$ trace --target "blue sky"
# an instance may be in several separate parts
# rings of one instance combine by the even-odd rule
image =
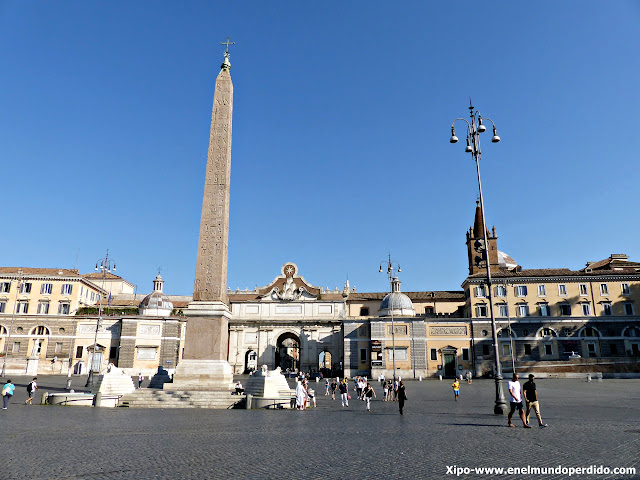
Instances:
[[[524,2],[213,2],[134,2],[0,2],[0,158],[3,198],[0,265],[74,268],[88,273],[107,249],[118,264],[118,273],[147,293],[160,266],[168,294],[192,293],[214,82],[225,50],[219,43],[230,36],[234,104],[228,286],[242,289],[269,284],[286,261],[294,261],[307,281],[318,286],[341,287],[347,277],[361,291],[385,291],[388,287],[386,275],[377,272],[388,253],[402,264],[403,291],[459,289],[468,271],[464,235],[473,220],[477,188],[474,163],[461,144],[449,145],[451,121],[468,113],[469,96],[482,115],[494,119],[503,142],[491,145],[489,133],[482,137],[482,172],[487,222],[497,227],[499,247],[525,268],[565,267],[576,269],[616,252],[640,261],[637,187],[640,183],[637,118],[640,109],[639,2]]]

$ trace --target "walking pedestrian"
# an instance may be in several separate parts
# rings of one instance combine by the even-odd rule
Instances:
[[[539,424],[539,428],[544,428],[549,426],[542,421],[537,393],[536,385],[534,381],[535,378],[533,374],[529,374],[529,379],[523,386],[524,395],[526,403],[526,412],[525,416],[527,424],[529,424],[530,411],[533,408],[537,418]]]
[[[366,408],[367,412],[370,412],[370,407],[371,397],[376,398],[375,390],[371,387],[370,383],[367,383],[363,391],[363,396],[366,402]]]
[[[389,390],[388,385],[386,381],[384,381],[383,384],[383,401],[387,401]]]
[[[138,381],[138,388],[141,388],[142,382],[143,384],[144,377],[141,372],[139,372]]]
[[[514,373],[511,381],[508,382],[508,386],[510,395],[510,411],[508,415],[508,427],[516,427],[512,422],[512,417],[516,407],[519,411],[519,415],[523,423],[523,428],[532,428],[526,421],[523,409],[522,394],[522,389],[518,379],[519,377],[517,373]]]
[[[405,388],[403,381],[400,381],[398,385],[397,396],[397,400],[399,404],[399,411],[400,415],[403,415],[403,409],[406,398],[407,400]]]
[[[349,399],[348,389],[348,385],[344,379],[340,384],[339,386],[339,390],[341,395],[341,399],[342,407],[348,407],[349,405],[348,401]]]
[[[332,400],[335,400],[335,396],[336,390],[338,387],[338,383],[337,385],[336,380],[332,380],[330,387],[331,388],[331,392]]]
[[[35,396],[35,391],[38,389],[37,384],[37,377],[34,377],[31,382],[27,385],[27,390],[28,396],[27,400],[23,403],[26,405],[32,405],[34,394]]]
[[[5,411],[8,407],[9,401],[12,396],[13,396],[15,388],[15,386],[11,381],[9,378],[6,383],[3,387],[2,389],[3,403],[3,408]]]
[[[457,401],[460,393],[460,384],[458,379],[456,378],[453,383],[452,386],[454,394],[455,401]]]

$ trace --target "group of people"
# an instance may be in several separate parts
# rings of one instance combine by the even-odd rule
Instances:
[[[296,408],[299,410],[304,410],[313,404],[313,407],[316,407],[316,402],[315,391],[309,387],[309,383],[307,378],[303,377],[299,377],[297,381],[296,390]]]
[[[400,378],[393,381],[389,380],[389,381],[382,380],[382,386],[384,395],[383,397],[383,401],[400,401],[399,394],[400,383],[402,382]]]
[[[3,406],[3,410],[7,410],[10,400],[14,394],[15,390],[15,386],[9,378],[2,388]],[[26,391],[27,390],[28,397],[24,404],[27,405],[32,405],[36,390],[38,390],[37,381],[37,377],[34,377],[31,382],[27,385]]]
[[[508,382],[510,397],[510,411],[508,415],[508,427],[516,427],[512,422],[513,413],[518,409],[519,415],[523,423],[523,428],[532,428],[529,423],[530,413],[533,408],[538,421],[539,428],[544,428],[549,426],[542,421],[539,404],[536,385],[534,381],[536,377],[532,374],[528,375],[529,380],[522,386],[518,380],[519,375],[514,373],[511,381]],[[522,395],[524,390],[524,399],[526,402],[526,414],[524,410]]]

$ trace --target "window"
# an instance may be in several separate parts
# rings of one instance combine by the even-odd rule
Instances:
[[[522,285],[520,286],[516,286],[516,296],[519,297],[526,297],[527,293],[527,287],[526,285]]]
[[[625,315],[634,315],[634,312],[633,303],[629,302],[625,302],[624,305],[625,311]]]
[[[49,335],[50,333],[46,326],[38,326],[34,328],[31,333],[33,335],[38,335],[40,336],[45,335]]]
[[[489,345],[487,344],[483,344],[482,347],[482,354],[485,355],[489,355]]]
[[[68,303],[61,303],[59,304],[58,313],[60,315],[68,315],[70,312],[70,304]]]
[[[95,299],[95,292],[91,292],[90,299],[93,302]]]
[[[30,283],[25,282],[20,285],[20,293],[23,294],[30,293],[32,284]]]
[[[430,349],[430,358],[432,361],[436,361],[437,359],[437,350],[435,348],[431,348],[433,349]]]
[[[434,314],[434,307],[432,306],[428,307],[425,307],[425,314],[430,315],[430,314]]]
[[[78,346],[76,349],[75,359],[76,358],[82,358],[83,352],[83,346]]]
[[[586,296],[588,295],[587,286],[586,284],[579,284],[579,292],[580,296]]]
[[[407,354],[408,352],[406,348],[396,348],[395,351],[395,359],[399,361],[405,361],[409,358]],[[389,349],[388,351],[389,361],[393,361],[394,353],[393,354],[393,349]]]
[[[469,349],[467,348],[463,348],[462,351],[462,360],[464,361],[468,361],[469,359]]]
[[[360,310],[360,316],[368,316],[369,314],[369,308],[367,307],[361,307]],[[93,297],[93,294],[92,292],[92,296]],[[94,299],[92,298],[92,300]]]
[[[522,335],[524,336],[528,336],[529,334],[529,330],[525,328],[525,329],[522,330]]]
[[[564,303],[566,304],[561,304],[559,305],[560,309],[560,314],[563,316],[570,316],[571,314],[571,308],[570,304],[568,304]]]
[[[19,353],[21,344],[20,342],[14,342],[13,345],[12,349],[12,353]]]
[[[630,287],[628,283],[622,283],[621,286],[621,291],[622,295],[630,295]]]
[[[540,303],[539,306],[539,315],[542,316],[549,316],[550,314],[549,304],[547,303]]]
[[[503,317],[507,317],[508,315],[508,305],[506,304],[499,304],[498,307],[498,316]]]
[[[545,297],[546,295],[546,286],[543,284],[539,285],[538,286],[538,296],[541,297]]]
[[[590,304],[588,303],[581,303],[582,313],[582,315],[591,315]]]
[[[28,313],[28,308],[29,302],[27,301],[19,301],[17,305],[17,313],[24,313],[24,314]]]
[[[49,303],[48,301],[46,302],[39,302],[38,305],[37,313],[40,314],[48,314],[49,308]]]
[[[611,302],[604,302],[602,303],[603,311],[603,315],[608,316],[612,315],[612,306]]]
[[[583,331],[583,336],[588,337],[592,337],[597,336],[597,332],[591,327],[585,327]]]
[[[52,290],[53,284],[49,283],[43,283],[41,286],[41,294],[51,294],[52,292]]]
[[[111,346],[110,349],[109,358],[112,359],[116,359],[117,357],[118,351],[118,347],[116,346]]]
[[[486,297],[484,284],[483,286],[479,286],[475,287],[475,296],[478,298],[484,298]]]
[[[487,317],[487,305],[485,304],[479,304],[477,305],[476,306],[476,316],[479,317]]]
[[[503,298],[506,297],[506,287],[503,285],[498,285],[496,288],[496,296],[499,297]]]
[[[546,343],[544,344],[545,350],[545,354],[546,356],[550,356],[553,355],[553,344],[551,343]]]
[[[617,345],[615,343],[611,343],[613,344],[610,344],[610,354],[613,355],[617,355]]]
[[[596,356],[596,351],[595,344],[591,343],[587,344],[587,349],[588,355],[589,357],[593,357]]]
[[[4,301],[0,301],[0,313],[4,313],[5,311],[6,306],[6,302]]]
[[[8,293],[10,292],[11,282],[0,282],[0,293]]]
[[[600,284],[600,294],[604,296],[608,296],[609,294],[608,284],[604,283]]]
[[[529,316],[529,308],[527,304],[519,304],[517,305],[518,311],[518,316],[520,317],[524,317]]]
[[[505,356],[510,356],[511,354],[510,344],[508,343],[502,343],[502,355]]]
[[[539,336],[544,337],[555,336],[555,332],[549,328],[545,327],[546,328],[542,328],[539,332]]]
[[[360,361],[361,363],[365,363],[367,360],[367,349],[365,348],[361,348],[360,351]]]
[[[56,342],[55,347],[55,353],[58,354],[62,352],[63,343],[61,342]]]
[[[73,285],[71,284],[63,284],[61,287],[61,294],[64,295],[71,295]]]
[[[559,284],[558,287],[559,295],[562,296],[567,296],[567,293],[566,284]]]
[[[525,355],[531,355],[531,346],[530,344],[526,344],[525,343],[524,348]]]

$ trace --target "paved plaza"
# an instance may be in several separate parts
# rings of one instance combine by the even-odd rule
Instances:
[[[568,478],[568,474],[541,475],[451,474],[452,468],[507,467],[636,467],[637,475],[577,475],[571,478],[640,479],[640,380],[606,380],[602,382],[567,379],[537,380],[543,418],[549,428],[524,430],[516,418],[517,428],[507,428],[506,417],[492,415],[494,384],[492,380],[475,380],[472,385],[462,384],[460,401],[454,402],[450,381],[408,381],[405,416],[398,415],[397,404],[374,400],[371,413],[366,413],[364,402],[352,400],[348,409],[323,394],[324,385],[312,383],[318,393],[318,408],[305,411],[154,409],[24,406],[26,377],[14,377],[17,388],[9,408],[0,415],[3,479],[187,479],[240,478]],[[66,377],[41,377],[39,394],[64,388]],[[74,377],[74,384],[80,391],[85,378]]]

